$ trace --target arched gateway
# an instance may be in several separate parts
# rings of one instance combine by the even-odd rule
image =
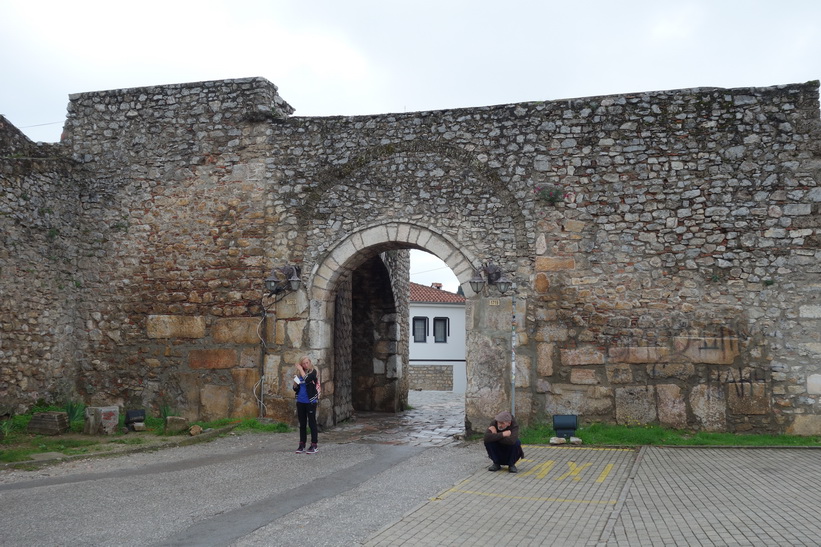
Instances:
[[[409,248],[430,251],[453,268],[466,294],[467,356],[466,423],[469,428],[512,406],[523,424],[555,414],[577,414],[584,422],[653,423],[693,429],[821,434],[821,210],[818,81],[767,88],[693,89],[376,116],[299,118],[267,79],[253,78],[72,94],[62,143],[34,145],[0,116],[0,402],[0,413],[25,411],[40,399],[126,408],[173,409],[192,419],[259,415],[293,421],[292,364],[309,352],[326,375],[320,419],[328,423],[347,419],[356,409],[394,411],[405,408],[407,393]],[[269,298],[263,284],[273,267],[298,266],[301,288]],[[467,282],[485,265],[485,280],[502,274],[516,285],[505,293],[489,283],[476,295]]]
[[[406,314],[398,314],[396,309],[401,307],[395,303],[382,311],[373,323],[383,323],[384,339],[371,344],[366,343],[367,334],[356,337],[353,344],[365,344],[371,351],[365,353],[365,374],[357,374],[351,368],[352,355],[345,353],[349,346],[342,337],[352,334],[338,318],[341,314],[355,311],[338,309],[351,303],[350,298],[339,298],[340,292],[357,291],[362,283],[368,283],[367,291],[371,296],[381,287],[389,293],[386,297],[406,302],[408,298],[392,294],[390,283],[382,284],[377,283],[369,265],[374,262],[389,261],[384,257],[386,252],[401,249],[421,249],[439,256],[454,272],[460,282],[467,288],[479,259],[446,236],[419,225],[405,222],[389,222],[364,228],[350,235],[332,246],[323,260],[314,266],[308,278],[307,292],[312,296],[308,326],[310,348],[318,361],[330,364],[331,376],[325,380],[333,383],[333,420],[349,418],[353,409],[395,411],[404,409],[407,404],[407,367],[408,332]],[[472,393],[467,393],[467,415],[476,414],[472,400]],[[377,356],[368,355],[381,344],[389,351]],[[357,383],[368,383],[368,389],[357,395]],[[467,356],[468,375],[471,375],[473,354]],[[367,270],[364,274],[356,275],[360,268]],[[467,327],[469,332],[475,327],[471,322]],[[505,405],[504,399],[500,398],[497,405]],[[399,274],[406,275],[406,270],[399,269]],[[400,288],[406,289],[408,285],[399,283]],[[370,327],[369,332],[381,332]]]

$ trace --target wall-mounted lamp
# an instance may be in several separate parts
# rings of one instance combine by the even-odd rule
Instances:
[[[266,290],[269,297],[275,295],[287,292],[292,292],[298,290],[302,284],[300,279],[301,271],[298,266],[288,265],[280,267],[275,267],[264,281]]]
[[[504,294],[510,289],[512,282],[505,276],[500,268],[494,264],[490,263],[486,263],[480,268],[475,270],[474,276],[468,281],[474,293],[479,294],[487,283],[489,285],[495,285],[500,293]]]

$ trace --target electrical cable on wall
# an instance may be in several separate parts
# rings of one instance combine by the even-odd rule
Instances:
[[[270,309],[275,318],[276,314],[274,306],[288,294],[286,293],[280,293],[277,298],[266,307],[266,300],[272,294],[264,295],[260,301],[262,312],[261,318],[257,326],[257,335],[260,340],[261,348],[260,378],[255,384],[252,389],[253,394],[259,409],[259,418],[264,418],[267,413],[267,407],[264,402],[265,376],[265,359],[268,353],[268,346],[266,341],[267,321]],[[259,388],[259,394],[257,394],[257,388]]]

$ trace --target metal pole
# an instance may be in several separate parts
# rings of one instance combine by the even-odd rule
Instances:
[[[267,313],[264,304],[264,297],[262,303],[262,310],[261,331],[259,335],[261,341],[260,380],[260,389],[258,401],[259,407],[258,411],[260,420],[265,417],[264,393],[265,385],[265,361],[267,354],[267,345],[266,341],[267,331]]]
[[[513,289],[512,300],[512,317],[511,322],[512,326],[511,341],[511,414],[515,416],[516,415],[515,411],[516,369],[516,353],[517,333],[516,329],[517,325],[516,316],[516,286],[515,283],[511,285]]]

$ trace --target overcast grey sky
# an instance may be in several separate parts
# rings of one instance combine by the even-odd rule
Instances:
[[[139,2],[108,0],[0,0],[0,112],[34,141],[59,141],[70,93],[218,79],[262,76],[275,83],[299,116],[351,115],[430,110],[694,87],[748,87],[804,82],[821,78],[821,1],[815,0],[600,0],[527,1],[447,0],[143,0]],[[447,282],[436,269],[427,278],[411,278],[418,283]],[[414,264],[413,270],[427,270],[436,265]]]

